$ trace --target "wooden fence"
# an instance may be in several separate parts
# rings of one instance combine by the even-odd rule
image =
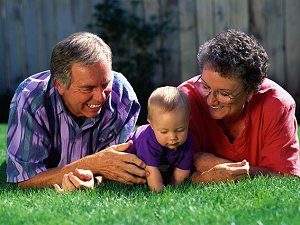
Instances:
[[[269,54],[271,65],[268,76],[279,83],[293,95],[299,105],[300,103],[300,76],[300,44],[300,0],[137,0],[143,2],[140,16],[146,19],[153,15],[158,16],[166,10],[170,12],[173,26],[177,28],[173,33],[166,37],[163,41],[168,50],[168,55],[158,69],[161,83],[165,84],[176,85],[198,73],[198,67],[196,59],[197,50],[200,44],[222,31],[229,28],[235,28],[254,35],[262,44]],[[0,0],[0,95],[13,91],[22,80],[32,74],[49,68],[49,60],[52,48],[54,44],[73,32],[87,30],[87,26],[92,20],[92,15],[95,11],[94,6],[102,0]],[[121,4],[129,9],[129,0],[120,0]],[[6,109],[1,108],[1,112]]]

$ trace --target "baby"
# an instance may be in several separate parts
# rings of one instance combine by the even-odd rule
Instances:
[[[164,184],[180,185],[189,175],[192,162],[192,156],[194,147],[191,135],[188,132],[189,117],[190,107],[188,99],[186,95],[175,87],[166,86],[156,89],[151,95],[148,100],[148,119],[149,125],[140,126],[132,135],[130,139],[134,142],[125,152],[135,154],[144,161],[148,166],[144,169],[149,173],[147,180],[148,185],[152,191],[160,192],[164,189]],[[94,189],[94,176],[90,170],[76,169],[73,173],[65,174],[62,181],[62,185],[55,184],[53,188],[60,193],[65,193],[84,188]],[[101,184],[101,177],[97,177],[96,182]]]
[[[147,181],[148,185],[152,191],[161,192],[164,188],[164,184],[180,185],[189,175],[191,169],[193,149],[194,148],[192,138],[188,131],[190,107],[188,99],[186,95],[175,87],[167,86],[156,89],[151,95],[148,100],[148,115],[147,120],[149,124],[138,127],[131,137],[133,144],[126,152],[135,154],[147,164],[146,171],[150,173],[147,177]],[[160,172],[167,172],[166,177]],[[167,166],[167,171],[161,170]]]

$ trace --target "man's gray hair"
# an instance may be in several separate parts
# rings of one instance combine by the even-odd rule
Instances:
[[[73,34],[56,44],[52,52],[51,60],[50,64],[50,68],[52,76],[56,77],[64,88],[69,88],[71,81],[71,67],[74,63],[78,63],[83,66],[90,65],[94,64],[98,62],[103,61],[107,62],[110,68],[112,68],[112,55],[110,47],[99,37],[97,35],[87,32],[79,32]]]

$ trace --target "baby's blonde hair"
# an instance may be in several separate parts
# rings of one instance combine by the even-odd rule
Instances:
[[[151,119],[151,117],[153,113],[153,108],[157,107],[165,112],[168,112],[182,108],[182,109],[187,117],[189,116],[190,108],[190,104],[187,96],[180,90],[175,87],[171,86],[163,86],[165,87],[160,87],[153,91],[148,100],[148,119]]]

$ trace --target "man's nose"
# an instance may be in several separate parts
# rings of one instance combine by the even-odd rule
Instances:
[[[94,89],[93,92],[93,97],[97,102],[102,103],[106,100],[107,96],[105,92],[105,90],[101,89],[103,88],[98,87]]]

